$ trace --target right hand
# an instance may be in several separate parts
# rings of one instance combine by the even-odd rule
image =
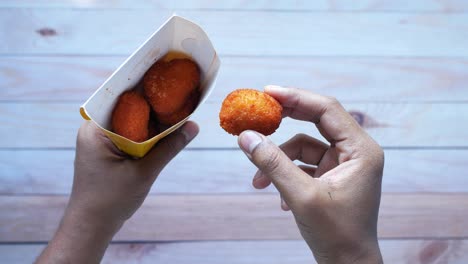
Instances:
[[[266,137],[254,131],[245,131],[239,137],[239,145],[249,158],[259,169],[253,180],[254,188],[265,188],[272,182],[281,194],[282,203],[281,207],[285,210],[291,210],[302,235],[312,251],[318,263],[382,263],[377,237],[377,220],[380,201],[384,156],[382,149],[358,124],[336,99],[319,95],[299,89],[267,86],[264,91],[276,99],[283,105],[285,116],[314,123],[329,145],[312,137],[301,134],[294,137],[279,147],[274,144]],[[309,166],[297,166],[292,160],[300,160]]]

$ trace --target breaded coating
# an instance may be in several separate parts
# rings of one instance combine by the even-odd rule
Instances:
[[[168,62],[160,61],[156,62],[146,73],[143,79],[143,83],[145,94],[154,112],[159,115],[168,115],[180,111],[183,107],[186,101],[194,90],[198,89],[200,81],[200,72],[199,68],[195,62],[189,59],[175,59]]]
[[[220,122],[220,126],[229,133],[233,135],[239,135],[242,131],[249,130],[253,130],[266,135],[274,133],[281,123],[283,107],[274,98],[267,94],[253,89],[239,89],[230,93],[225,99],[222,104],[221,110],[219,114]]]
[[[150,114],[150,107],[142,95],[141,95],[135,91],[126,91],[119,98],[113,111],[112,118],[112,131],[130,140],[137,142],[142,142],[148,139],[148,125]]]
[[[200,93],[197,91],[193,91],[192,94],[187,100],[182,108],[178,111],[168,115],[161,115],[157,114],[157,120],[162,124],[170,126],[176,124],[185,118],[192,113],[198,104],[200,96]]]

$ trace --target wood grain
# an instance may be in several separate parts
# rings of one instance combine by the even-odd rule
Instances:
[[[274,241],[219,241],[197,242],[149,243],[128,243],[110,244],[102,261],[103,264],[146,263],[166,263],[189,264],[197,263],[252,264],[305,264],[316,263],[306,244],[301,240],[278,240]],[[413,264],[418,263],[440,263],[463,264],[468,262],[468,240],[389,240],[385,239],[379,242],[385,263]],[[2,244],[0,248],[0,262],[5,263],[15,264],[24,263],[32,263],[46,245],[40,244]]]
[[[446,103],[347,103],[343,105],[350,111],[360,113],[362,126],[384,147],[467,147],[468,135],[463,128],[468,122],[468,104],[464,103],[453,104]],[[75,139],[78,128],[83,121],[78,112],[79,104],[71,103],[0,103],[0,116],[2,116],[2,125],[0,129],[0,148],[70,148],[75,146]],[[222,102],[217,103],[209,103],[202,105],[192,118],[200,124],[201,128],[200,135],[191,143],[190,148],[238,148],[236,138],[228,134],[220,127],[218,114]],[[271,136],[272,140],[279,144],[287,140],[298,133],[308,133],[317,137],[322,138],[311,123],[298,121],[285,118],[276,133]]]
[[[333,96],[344,101],[461,101],[468,101],[468,59],[460,58],[407,58],[361,57],[354,58],[334,57],[329,58],[319,57],[234,57],[224,56],[222,60],[223,64],[217,80],[217,84],[209,99],[210,102],[220,102],[232,90],[241,87],[252,87],[260,89],[267,84],[273,83],[287,86],[308,88],[318,93]],[[3,57],[0,61],[0,101],[69,101],[84,102],[126,58],[122,56],[116,57],[99,56],[95,57],[73,57],[69,56],[47,57]]]
[[[349,13],[289,12],[223,11],[221,16],[219,12],[201,11],[180,11],[179,14],[199,23],[209,34],[219,54],[227,55],[278,56],[402,56],[425,57],[466,56],[468,52],[468,14],[462,13],[441,14],[437,13],[418,14],[398,13],[371,13],[353,12]],[[77,9],[5,9],[0,9],[0,39],[4,40],[0,45],[0,54],[9,55],[43,54],[106,55],[127,55],[134,51],[138,46],[172,14],[171,10],[123,9],[89,10]],[[15,25],[13,31],[10,25]]]
[[[207,31],[221,57],[222,65],[216,88],[209,101],[192,117],[202,125],[199,137],[164,170],[143,206],[118,234],[106,253],[103,263],[316,263],[300,236],[291,214],[280,210],[278,193],[271,187],[264,191],[253,190],[250,183],[255,169],[238,149],[236,139],[219,128],[217,116],[221,101],[228,92],[239,87],[261,87],[270,83],[307,88],[319,93],[334,96],[344,102],[346,109],[357,112],[363,127],[387,150],[379,224],[380,243],[386,263],[468,263],[468,176],[466,125],[468,120],[468,2],[464,0],[362,0],[279,1],[257,0],[198,1],[120,0],[85,1],[67,0],[0,0],[0,194],[0,263],[31,263],[52,235],[67,203],[71,185],[76,131],[82,122],[77,108],[112,72],[133,51],[174,12],[197,22]],[[300,131],[319,136],[313,125],[286,119],[272,140],[279,144]]]
[[[159,193],[185,194],[258,193],[262,192],[277,193],[271,186],[264,191],[255,190],[251,185],[251,181],[256,169],[240,150],[189,150],[183,151],[163,170],[151,192],[153,194]],[[468,150],[409,150],[387,149],[385,153],[385,168],[383,182],[383,192],[468,192],[467,162]],[[70,194],[73,175],[73,168],[74,150],[0,150],[0,195],[11,195]]]
[[[115,236],[114,241],[156,241],[205,240],[252,240],[297,239],[301,238],[291,213],[282,211],[279,207],[279,195],[265,194],[264,195],[165,195],[149,196],[142,207],[137,212]],[[468,238],[468,211],[459,209],[468,207],[468,194],[383,194],[380,211],[378,232],[381,238]],[[9,214],[0,214],[0,242],[23,242],[46,241],[50,239],[59,221],[68,198],[64,196],[0,196],[0,210]]]
[[[336,0],[298,1],[294,1],[294,3],[283,1],[273,1],[261,0],[251,1],[231,0],[219,1],[207,0],[195,1],[191,0],[177,1],[143,0],[138,1],[124,0],[77,1],[69,0],[1,0],[0,7],[42,8],[116,8],[146,8],[185,9],[240,10],[254,10],[307,11],[392,11],[419,12],[426,11],[449,12],[459,12],[468,10],[468,4],[463,0],[415,0],[411,1],[399,0],[386,1],[378,0],[366,0],[358,1]]]

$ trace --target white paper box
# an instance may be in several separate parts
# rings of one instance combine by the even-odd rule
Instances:
[[[147,141],[138,143],[125,138],[110,131],[111,127],[110,123],[112,112],[119,96],[125,91],[132,89],[137,86],[148,69],[159,59],[170,51],[178,51],[187,54],[200,65],[201,75],[201,82],[200,86],[201,96],[200,102],[194,112],[198,109],[201,104],[205,102],[210,93],[213,88],[220,65],[220,60],[211,42],[206,34],[200,26],[186,19],[176,15],[173,15],[120,66],[95,92],[80,108],[80,112],[84,119],[91,120],[97,124],[114,143],[121,150],[135,157],[142,157],[160,140],[181,126],[188,120],[190,116]]]

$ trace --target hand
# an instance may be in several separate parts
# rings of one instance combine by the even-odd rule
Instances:
[[[198,126],[193,122],[189,121],[180,129],[162,140],[144,157],[140,159],[133,159],[119,150],[115,146],[93,122],[85,122],[78,132],[73,186],[69,202],[60,226],[54,238],[37,262],[43,261],[48,263],[53,262],[89,263],[98,263],[102,256],[108,243],[123,224],[141,206],[157,176],[170,160],[178,154],[198,133]]]
[[[239,136],[239,145],[249,158],[259,169],[253,180],[254,188],[265,188],[272,182],[281,194],[283,209],[292,211],[301,234],[311,249],[318,263],[382,263],[377,237],[377,220],[380,201],[384,156],[382,149],[354,120],[335,99],[318,95],[303,90],[273,86],[267,86],[264,91],[277,99],[284,106],[284,116],[314,123],[329,145],[309,136],[301,134],[294,137],[279,147],[275,145],[266,137],[256,132],[246,131]],[[299,160],[308,165],[296,166],[292,160]]]
[[[92,216],[103,222],[120,224],[129,218],[140,206],[146,197],[153,183],[166,164],[180,152],[198,133],[198,126],[192,122],[188,122],[179,130],[161,141],[144,157],[140,159],[133,159],[119,150],[115,146],[93,122],[87,122],[80,128],[77,139],[77,146],[75,162],[75,175],[69,204],[68,211],[80,210],[85,214]]]

